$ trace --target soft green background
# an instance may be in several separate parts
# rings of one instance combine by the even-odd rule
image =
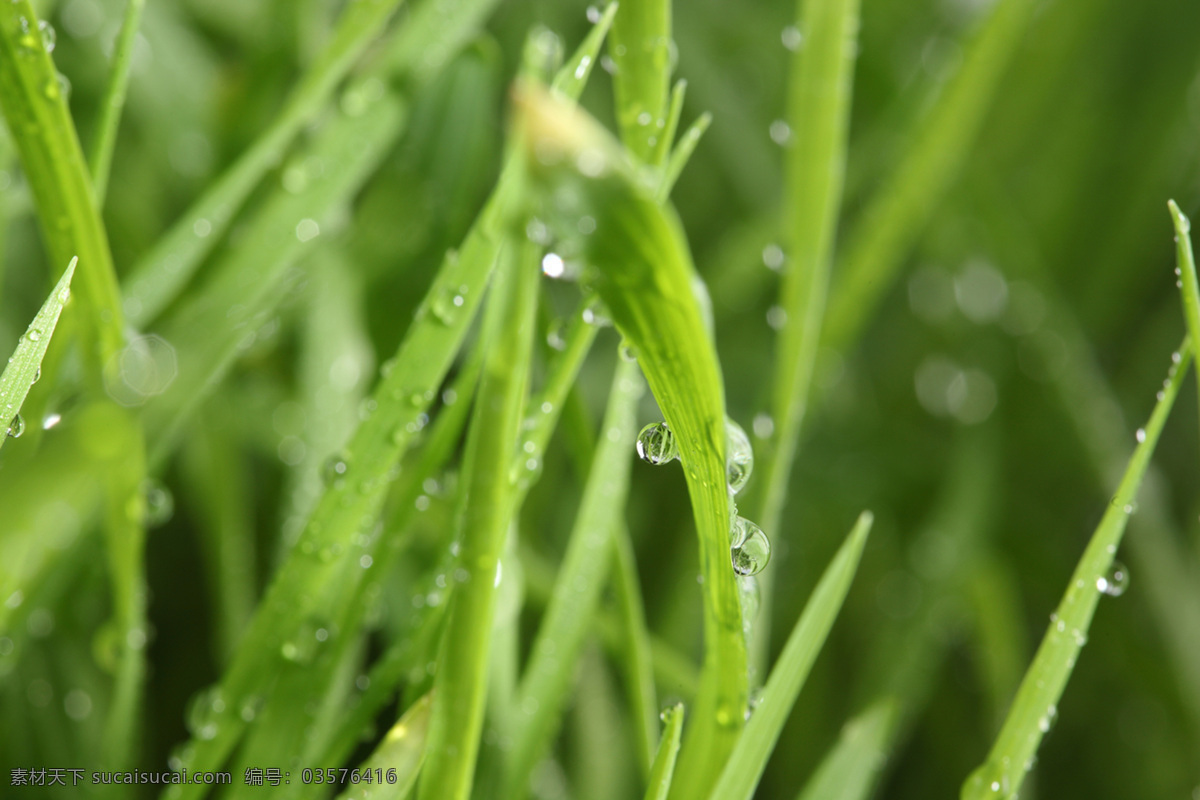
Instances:
[[[874,530],[849,598],[776,749],[758,797],[794,797],[847,719],[898,680],[913,712],[889,760],[878,797],[955,797],[965,775],[981,761],[1077,560],[1117,483],[1080,431],[1116,428],[1125,439],[1101,439],[1101,452],[1126,458],[1183,333],[1167,198],[1200,217],[1200,5],[1186,0],[1045,0],[1036,11],[963,165],[852,349],[823,353],[782,527],[773,531],[775,653],[819,575],[862,507],[875,511]],[[1180,620],[1151,560],[1160,554],[1200,593],[1196,386],[1189,379],[1157,450],[1159,513],[1134,513],[1120,558],[1131,567],[1130,589],[1119,599],[1104,598],[1023,798],[1191,798],[1200,787],[1200,677],[1173,654]],[[689,82],[684,121],[710,110],[715,119],[673,194],[698,267],[710,287],[730,414],[750,431],[766,404],[774,333],[768,322],[778,283],[762,252],[776,241],[783,152],[768,131],[783,114],[792,3],[690,1],[675,5],[676,74]],[[318,47],[339,4],[325,0],[149,0],[104,213],[117,270],[121,274],[263,128]],[[160,770],[185,731],[182,713],[191,695],[217,678],[222,655],[200,538],[214,491],[227,498],[255,548],[260,586],[299,479],[280,461],[281,444],[326,420],[295,420],[296,397],[316,389],[302,367],[312,333],[301,324],[321,280],[311,277],[296,286],[192,427],[209,426],[232,484],[213,490],[178,457],[164,471],[178,507],[147,544],[152,640],[141,766]],[[377,363],[394,351],[446,248],[457,246],[495,179],[504,142],[506,95],[529,25],[545,23],[571,48],[588,30],[584,4],[503,2],[482,36],[412,100],[409,130],[352,204],[345,268],[361,279],[353,303]],[[905,156],[909,133],[961,56],[988,3],[975,0],[864,0],[840,241],[855,233],[860,211]],[[92,637],[106,617],[106,579],[98,549],[84,554],[19,668],[0,678],[0,768],[92,765],[99,726],[64,715],[63,697],[74,688],[103,695],[108,680],[94,662]],[[680,471],[636,463],[627,516],[637,551],[650,628],[686,653],[699,653],[700,611],[693,527]],[[0,144],[0,351],[9,351],[51,286],[29,197],[9,143]],[[83,140],[88,142],[122,4],[104,0],[38,4],[58,32],[55,61],[71,83],[71,108]],[[579,491],[558,440],[524,510],[523,530],[547,559],[559,558]],[[632,796],[632,747],[626,734],[598,748],[568,721],[559,754],[573,797],[606,796],[585,776],[606,774],[614,797]],[[605,330],[580,380],[593,424],[601,414],[617,336]],[[611,123],[611,82],[598,71],[583,98],[586,108]],[[0,457],[0,482],[22,454],[16,441]],[[584,673],[591,680],[617,697],[613,675]],[[562,313],[575,302],[574,288],[555,286]],[[648,396],[638,421],[659,419]]]

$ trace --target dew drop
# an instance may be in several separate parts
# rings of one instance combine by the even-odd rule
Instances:
[[[29,341],[36,343],[41,339],[41,334],[40,330],[34,328],[30,328],[26,335]]]
[[[1098,591],[1113,597],[1119,597],[1126,591],[1129,581],[1129,572],[1127,567],[1119,561],[1114,561],[1105,575],[1097,579],[1096,584]]]
[[[726,417],[726,455],[727,483],[729,491],[736,494],[745,486],[752,473],[754,465],[754,457],[752,447],[746,432],[736,422]]]
[[[197,693],[192,699],[187,709],[186,722],[188,729],[195,738],[205,741],[214,739],[219,731],[219,722],[226,709],[225,699],[219,685],[215,685]]]
[[[637,452],[640,458],[653,465],[661,465],[678,458],[678,449],[673,433],[665,421],[647,425],[639,433],[636,446]]]
[[[601,11],[595,5],[589,5],[586,10],[587,20],[593,24],[597,24],[601,18]]]
[[[13,417],[8,426],[7,431],[8,438],[18,439],[24,432],[25,428],[25,421],[19,413]]]
[[[327,486],[331,486],[340,482],[346,474],[349,466],[346,458],[340,455],[332,455],[324,463],[322,467],[322,477]]]
[[[757,574],[766,566],[770,558],[770,543],[765,533],[754,523],[738,515],[732,526],[730,550],[733,569],[740,575],[747,576]]]
[[[794,26],[788,26],[783,29],[781,36],[781,40],[783,45],[787,50],[795,52],[801,47],[803,40],[803,36],[800,30]]]
[[[56,44],[56,31],[50,23],[42,19],[38,24],[38,28],[40,32],[43,46],[46,52],[50,53],[54,51]]]
[[[769,133],[770,137],[774,143],[780,146],[784,146],[790,141],[792,134],[791,128],[785,121],[777,119],[770,124],[769,129]]]
[[[618,351],[621,358],[625,361],[633,363],[637,361],[637,356],[638,356],[636,348],[626,340],[622,340]]]
[[[1135,437],[1138,443],[1144,443],[1146,440],[1146,432],[1144,428],[1138,428],[1136,432]]]
[[[166,523],[173,515],[174,507],[173,495],[167,487],[156,480],[148,479],[142,483],[142,491],[144,503],[144,521],[146,526],[151,528],[160,526]]]

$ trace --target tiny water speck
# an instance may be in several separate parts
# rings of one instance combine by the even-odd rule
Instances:
[[[1097,589],[1102,593],[1114,597],[1119,597],[1127,590],[1129,581],[1129,572],[1127,567],[1119,561],[1114,561],[1105,575],[1098,578],[1096,582]]]

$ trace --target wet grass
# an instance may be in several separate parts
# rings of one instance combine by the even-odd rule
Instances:
[[[1177,1],[965,4],[804,0],[743,8],[633,0],[600,8],[449,0],[276,3],[15,2],[0,10],[0,241],[4,256],[0,338],[14,355],[0,381],[9,434],[0,453],[0,760],[6,796],[558,798],[1180,797],[1200,792],[1200,556],[1196,412],[1189,371],[1200,306],[1187,214],[1196,210],[1196,9]],[[93,770],[230,771],[230,786],[92,786]],[[85,769],[79,786],[19,787],[35,768]]]

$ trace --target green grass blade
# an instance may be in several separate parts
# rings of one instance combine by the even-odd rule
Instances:
[[[780,523],[820,343],[845,172],[853,78],[858,44],[859,0],[805,0],[800,3],[798,27],[806,43],[792,55],[789,79],[787,120],[794,137],[785,153],[785,184],[782,214],[785,250],[788,256],[780,287],[780,304],[785,313],[785,322],[776,343],[770,403],[775,435],[764,449],[764,477],[752,497],[758,521],[767,530],[776,530]],[[764,603],[752,634],[750,662],[757,669],[764,664],[769,643],[771,569],[759,578]]]
[[[589,277],[621,332],[636,349],[645,376],[678,444],[699,538],[705,614],[706,662],[704,685],[693,716],[694,726],[684,747],[681,793],[705,791],[714,779],[740,727],[748,696],[745,652],[738,592],[729,552],[729,511],[724,454],[725,426],[724,393],[715,352],[693,289],[694,268],[678,220],[656,202],[651,189],[631,175],[632,170],[616,143],[583,113],[554,100],[546,93],[526,85],[518,91],[518,112],[535,175],[541,183],[547,218],[578,239],[584,259],[596,269]],[[578,221],[587,216],[595,224],[594,234],[579,238]]]
[[[145,555],[147,510],[144,483],[146,479],[145,444],[141,427],[131,420],[121,428],[128,432],[120,449],[121,457],[114,467],[105,472],[104,525],[113,599],[113,618],[99,634],[114,662],[115,682],[103,739],[105,764],[116,771],[133,767],[141,725],[142,690],[146,671],[146,648],[148,637]],[[132,418],[131,412],[122,409],[118,413]]]
[[[100,116],[89,157],[93,188],[97,205],[102,207],[106,196],[113,151],[120,119],[124,106],[129,79],[133,49],[146,0],[128,0],[111,62],[109,78],[101,104]]]
[[[841,275],[831,293],[822,343],[837,350],[851,345],[891,283],[945,191],[961,169],[1003,73],[1019,45],[1034,3],[1030,0],[998,0],[972,43],[964,49],[963,62],[915,133],[904,160],[864,210],[860,219],[849,233],[840,268]]]
[[[1200,291],[1190,237],[1190,221],[1182,212],[1173,200],[1169,200],[1168,205],[1174,226],[1177,251],[1177,271],[1183,303],[1183,309],[1189,337],[1194,342],[1200,342]],[[1200,387],[1200,369],[1196,369],[1197,386]]]
[[[375,784],[361,783],[338,795],[339,800],[403,800],[414,785],[423,761],[430,717],[431,695],[424,695],[408,710],[388,733],[372,754],[359,768],[374,773],[381,770],[385,779],[381,785],[376,779]]]
[[[1173,360],[1166,385],[1144,429],[1115,494],[1077,566],[1046,633],[1014,699],[1004,723],[984,763],[967,778],[960,793],[963,799],[1016,797],[1042,738],[1057,716],[1057,705],[1083,646],[1094,613],[1132,510],[1140,484],[1192,358],[1192,343],[1186,338]]]
[[[823,319],[844,177],[859,14],[859,0],[804,0],[799,25],[806,43],[792,57],[787,119],[794,137],[785,154],[785,195],[782,215],[787,261],[779,295],[787,319],[777,341],[770,409],[775,423],[776,438],[766,467],[760,524],[771,530],[778,526],[809,394]]]
[[[270,127],[256,141],[170,228],[123,282],[125,309],[131,324],[140,328],[153,320],[175,298],[236,217],[246,198],[267,172],[277,166],[295,135],[325,107],[331,94],[379,33],[402,0],[355,0],[347,6],[327,46],[305,74]]]
[[[584,494],[550,600],[537,633],[517,695],[517,733],[509,764],[505,797],[522,796],[535,764],[549,745],[563,711],[571,681],[608,574],[614,529],[624,508],[637,429],[635,409],[643,387],[635,364],[619,359],[613,379],[600,444],[591,467]]]
[[[664,133],[670,83],[671,6],[669,0],[622,0],[609,39],[609,51],[616,67],[613,80],[618,124],[622,140],[633,154],[643,163],[653,163],[657,140]]]
[[[670,103],[662,133],[657,137],[651,162],[653,166],[663,170],[666,166],[674,143],[682,113],[684,101],[686,96],[687,80],[680,79],[675,84],[670,95]]]
[[[713,800],[734,800],[752,797],[770,755],[807,676],[837,616],[855,574],[873,519],[871,512],[863,512],[844,543],[826,569],[788,639],[763,690],[760,702],[739,738],[716,786],[708,796]]]
[[[847,723],[837,743],[825,757],[798,797],[798,800],[867,800],[886,759],[890,732],[896,723],[897,710],[894,700],[886,699],[877,703]]]
[[[40,377],[41,365],[64,305],[70,297],[70,286],[78,260],[72,259],[59,281],[23,335],[0,377],[0,425],[4,430],[0,435],[0,449],[10,436],[20,436],[24,429],[25,424],[19,413],[32,386]]]
[[[684,719],[684,708],[682,703],[678,703],[663,711],[664,731],[650,771],[645,800],[666,800],[672,783]]]
[[[399,101],[385,95],[374,103],[369,113],[356,117],[342,115],[329,124],[307,152],[326,167],[312,176],[303,189],[293,194],[280,187],[248,221],[242,241],[215,265],[211,282],[163,322],[162,335],[169,342],[177,343],[179,374],[168,390],[145,407],[144,417],[152,448],[152,464],[160,463],[173,448],[175,434],[235,358],[242,343],[264,323],[282,298],[286,270],[318,244],[311,239],[328,234],[333,215],[352,197],[380,161],[406,115]]]
[[[693,122],[680,138],[667,161],[663,180],[658,195],[659,202],[664,202],[670,194],[673,187],[712,121],[712,117],[709,112],[705,112]]]
[[[560,70],[550,88],[569,97],[578,98],[596,63],[599,50],[613,23],[619,3],[611,2],[600,18],[593,26],[568,63],[573,68]]]
[[[511,464],[521,423],[530,361],[539,272],[537,245],[526,241],[514,253],[508,271],[499,275],[496,288],[504,322],[487,358],[470,434],[464,479],[467,485],[458,566],[467,576],[454,591],[440,651],[430,732],[428,760],[418,795],[423,800],[464,800],[470,793],[482,726],[489,647],[500,554],[514,509]]]
[[[622,670],[629,698],[629,708],[639,762],[644,777],[649,775],[654,755],[658,712],[650,636],[648,632],[633,545],[626,525],[618,524],[614,531],[614,560],[611,579],[616,600],[622,644],[615,656]]]
[[[106,233],[94,200],[91,181],[54,63],[45,47],[36,14],[28,0],[0,5],[0,102],[10,133],[17,145],[25,175],[32,190],[51,264],[66,264],[77,256],[81,265],[75,287],[85,322],[86,366],[94,388],[101,389],[101,371],[123,344],[121,304]]]

